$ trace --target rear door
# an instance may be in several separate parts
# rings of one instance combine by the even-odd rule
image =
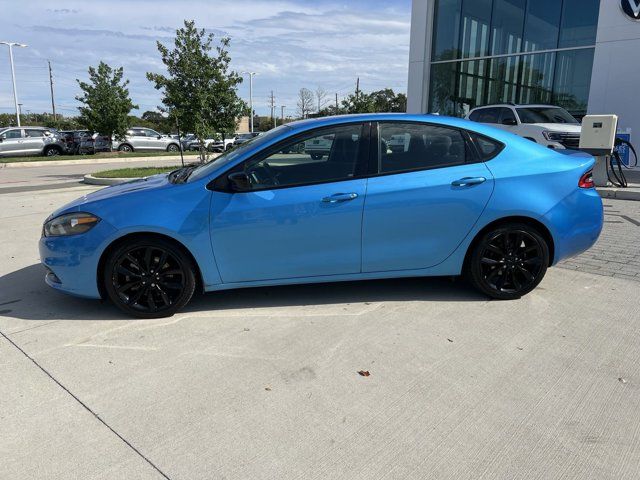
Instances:
[[[372,148],[371,177],[368,182],[363,218],[363,272],[406,270],[427,268],[441,263],[455,250],[472,228],[482,213],[493,191],[493,177],[485,165],[479,162],[465,132],[453,128],[420,123],[398,122],[380,122],[377,128],[376,148]],[[388,148],[398,136],[408,136],[406,149]]]
[[[25,153],[29,155],[38,155],[43,152],[44,144],[44,130],[25,128],[25,136],[23,146]]]

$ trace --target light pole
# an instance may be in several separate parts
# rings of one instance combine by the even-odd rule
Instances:
[[[281,125],[285,124],[284,123],[284,110],[286,107],[285,105],[281,105]]]
[[[23,47],[24,49],[27,45],[15,42],[11,42],[1,41],[0,43],[8,46],[9,50],[10,64],[11,68],[13,89],[15,109],[16,113],[17,127],[21,126],[20,119],[20,114],[18,104],[17,90],[16,85],[15,72],[13,58],[13,53],[12,46]]]
[[[253,76],[257,75],[257,73],[256,72],[252,72],[242,71],[244,72],[240,72],[244,75],[249,75],[250,80],[249,85],[249,94],[250,116],[250,132],[253,133],[254,129],[253,120],[254,112],[253,114],[252,92]]]

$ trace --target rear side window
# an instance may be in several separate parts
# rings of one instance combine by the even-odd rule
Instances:
[[[28,137],[42,137],[44,136],[44,132],[41,130],[27,129],[25,130],[27,138]]]
[[[389,123],[379,123],[378,145],[378,173],[397,173],[406,171],[435,168],[464,164],[468,155],[466,143],[460,131],[450,128],[424,124],[408,123]]]
[[[500,142],[474,132],[468,132],[471,139],[475,146],[482,161],[488,161],[497,156],[499,152],[503,149],[504,145]]]
[[[472,112],[469,118],[473,121],[481,123],[499,123],[500,113],[501,108],[482,108],[484,109],[479,109]]]

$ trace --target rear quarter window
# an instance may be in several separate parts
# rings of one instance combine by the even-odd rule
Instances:
[[[468,132],[471,139],[482,161],[488,161],[497,156],[504,147],[504,144],[496,140],[474,132]]]

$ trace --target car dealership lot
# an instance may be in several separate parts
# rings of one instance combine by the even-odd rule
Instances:
[[[549,272],[539,288],[517,302],[491,302],[457,280],[422,279],[266,288],[221,292],[201,296],[171,319],[132,320],[107,304],[64,296],[45,287],[36,248],[42,221],[54,208],[95,188],[79,187],[0,193],[0,376],[1,478],[363,478],[551,478],[637,478],[640,473],[640,362],[638,276],[640,269],[640,202],[607,200],[605,232],[594,249]]]

